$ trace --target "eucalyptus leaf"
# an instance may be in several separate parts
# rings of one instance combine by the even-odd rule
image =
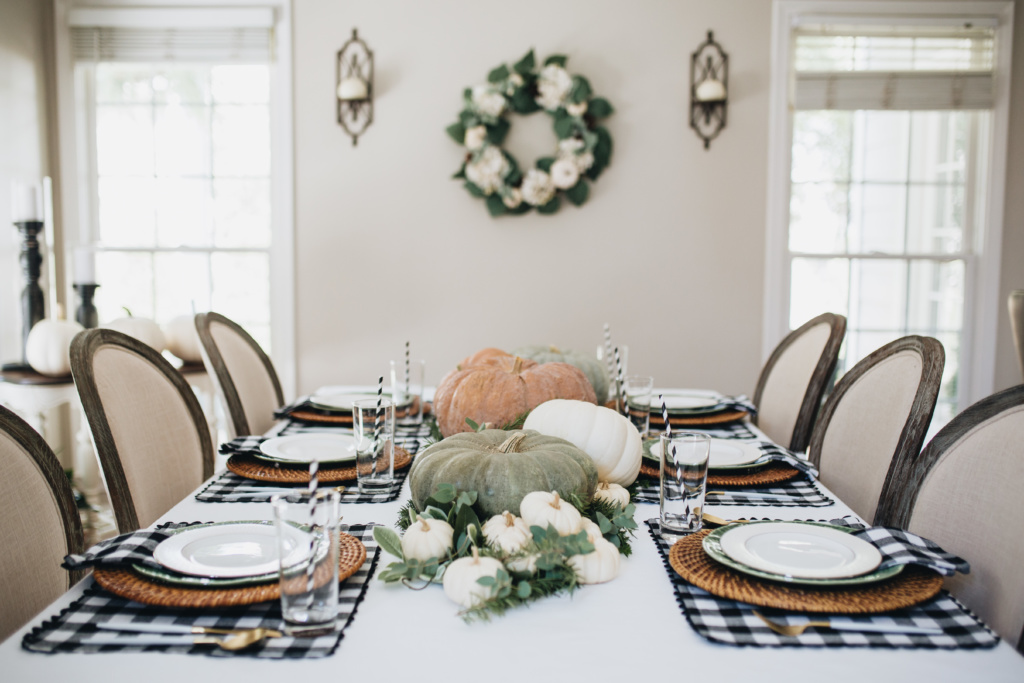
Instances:
[[[480,188],[480,187],[469,181],[464,182],[464,186],[471,195],[478,198],[482,198],[488,195]]]
[[[587,109],[587,113],[591,116],[596,119],[604,118],[614,113],[614,109],[608,100],[604,98],[597,97],[590,100]]]
[[[613,526],[610,520],[601,512],[596,513],[597,522],[603,535],[613,530]]]
[[[480,120],[475,112],[469,109],[465,109],[459,113],[459,121],[468,131],[468,129],[480,124]]]
[[[567,62],[567,56],[563,55],[555,54],[557,55],[552,55],[547,58],[544,63],[545,66],[550,65],[556,65],[564,68]]]
[[[490,71],[488,75],[488,81],[493,84],[500,83],[505,80],[511,75],[507,65],[503,64],[502,65]]]
[[[401,545],[401,539],[397,533],[389,528],[381,526],[375,526],[373,530],[373,536],[377,543],[387,552],[400,559],[404,559],[404,555]]]
[[[528,581],[522,581],[518,584],[517,591],[517,595],[519,598],[524,600],[530,596],[531,591],[531,587]]]
[[[582,205],[589,198],[589,186],[584,178],[581,177],[576,184],[565,192],[567,199],[576,206]]]
[[[592,95],[592,90],[588,80],[584,76],[576,75],[572,77],[573,84],[569,94],[569,100],[574,103],[579,103],[584,102]]]
[[[451,138],[460,145],[464,145],[466,128],[460,123],[456,123],[447,127],[446,131]]]
[[[513,65],[513,70],[521,75],[525,75],[531,73],[535,67],[535,58],[534,51],[531,49],[525,56]]]
[[[576,128],[576,122],[574,118],[568,115],[556,118],[554,125],[554,131],[559,140],[567,139],[573,136]]]
[[[545,215],[557,212],[560,207],[560,197],[556,194],[549,202],[537,208],[538,213],[545,214]]]
[[[541,108],[528,88],[524,86],[515,90],[509,100],[510,105],[513,111],[522,114],[529,114],[540,110]]]
[[[453,502],[458,494],[457,489],[451,483],[441,483],[426,502],[430,505],[431,501],[440,504],[445,504]]]
[[[547,173],[550,173],[551,166],[552,166],[556,158],[552,157],[543,157],[538,159],[536,163],[537,167]]]
[[[492,194],[486,198],[486,206],[491,217],[498,217],[506,213],[507,213],[507,208],[504,203],[501,196],[497,194]]]
[[[500,146],[504,141],[507,134],[510,128],[510,124],[505,118],[499,118],[495,124],[487,127],[487,138],[492,144]]]
[[[460,167],[459,171],[452,175],[452,179],[466,179],[465,172],[465,162]]]
[[[497,582],[496,578],[492,576],[482,576],[477,579],[477,583],[484,586],[494,586]]]
[[[434,519],[447,522],[448,516],[446,512],[439,508],[432,505],[427,505],[422,514],[426,518]]]

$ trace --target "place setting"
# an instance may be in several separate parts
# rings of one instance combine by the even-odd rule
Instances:
[[[364,595],[377,563],[379,548],[373,537],[373,524],[342,525],[339,493],[330,488],[318,490],[315,484],[310,489],[273,497],[274,521],[250,520],[210,523],[170,523],[125,534],[101,542],[81,554],[66,556],[63,566],[68,570],[92,569],[92,585],[68,607],[26,634],[23,646],[39,652],[161,651],[218,656],[245,655],[266,658],[322,657],[333,653]]]
[[[660,390],[664,408],[661,415],[651,414],[651,428],[663,430],[667,424],[671,427],[695,427],[714,426],[721,427],[744,421],[756,415],[757,411],[753,403],[745,396],[727,396],[713,390],[687,389]]]

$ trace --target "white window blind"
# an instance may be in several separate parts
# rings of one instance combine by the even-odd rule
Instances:
[[[970,22],[950,26],[874,25],[844,24],[824,21],[819,23],[804,22],[793,31],[794,78],[792,104],[796,110],[915,110],[922,111],[990,109],[994,102],[993,68],[994,54],[994,28]]]
[[[274,44],[274,14],[270,8],[202,8],[178,9],[76,8],[69,13],[73,56],[76,61],[111,62],[157,62],[162,61],[240,63],[265,63],[273,60]]]

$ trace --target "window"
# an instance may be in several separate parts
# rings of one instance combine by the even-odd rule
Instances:
[[[932,429],[946,423],[958,410],[991,391],[991,371],[987,378],[978,352],[994,340],[994,329],[978,328],[970,310],[986,288],[985,257],[998,250],[997,214],[991,210],[992,183],[1002,184],[1002,173],[994,173],[996,84],[995,77],[997,22],[992,17],[846,16],[807,14],[807,4],[781,3],[791,9],[783,36],[775,34],[785,74],[773,73],[784,107],[785,150],[777,140],[772,159],[784,158],[790,170],[773,188],[777,195],[769,225],[768,287],[780,304],[766,304],[766,331],[794,328],[825,310],[848,316],[848,330],[839,366],[841,373],[885,343],[912,333],[938,338],[946,349],[946,365]],[[891,11],[908,10],[908,4],[891,2]],[[860,10],[878,3],[854,3]]]
[[[292,382],[291,314],[290,151],[287,45],[280,37],[287,6],[219,7],[164,7],[140,0],[137,7],[99,8],[69,0],[66,4],[66,45],[76,107],[74,168],[76,177],[77,235],[69,235],[68,246],[89,243],[96,251],[97,303],[101,321],[124,315],[122,307],[161,322],[196,311],[215,310],[240,323],[271,355],[286,387]]]

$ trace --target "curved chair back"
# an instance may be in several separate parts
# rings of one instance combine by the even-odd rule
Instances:
[[[810,441],[808,455],[819,468],[821,480],[860,516],[869,522],[873,521],[880,499],[888,498],[897,482],[894,473],[908,459],[918,456],[932,418],[944,366],[944,351],[941,343],[930,337],[908,336],[885,345],[862,360],[843,376],[823,407]]]
[[[84,576],[82,571],[68,572],[60,567],[64,555],[81,552],[83,548],[83,530],[70,485],[56,456],[38,433],[8,409],[0,407],[0,472],[0,519],[0,581],[3,587],[0,591],[0,641],[4,640]]]
[[[119,529],[122,534],[151,524],[213,473],[213,450],[211,436],[196,396],[178,371],[154,349],[129,336],[110,329],[92,329],[78,333],[71,343],[72,373],[88,419]]]
[[[1013,290],[1008,297],[1008,305],[1012,334],[1018,358],[1019,365],[1023,378],[1024,376],[1024,290]]]
[[[930,539],[970,562],[971,573],[948,578],[945,586],[1007,640],[1024,653],[1024,583],[1019,572],[1024,564],[1024,545],[1020,541],[1020,532],[1024,527],[1024,449],[1024,384],[994,394],[964,410],[938,432],[921,454],[908,465],[902,473],[905,486],[878,511],[886,525],[904,528]]]
[[[208,374],[213,377],[224,406],[230,417],[234,435],[262,434],[273,426],[275,419],[272,413],[284,403],[280,382],[270,359],[251,336],[238,324],[220,314],[209,312],[197,314],[195,321]]]
[[[806,449],[823,396],[833,375],[846,328],[846,317],[831,313],[825,313],[810,320],[799,328],[791,332],[777,345],[760,373],[753,399],[758,411],[755,424],[775,442],[799,452]]]

